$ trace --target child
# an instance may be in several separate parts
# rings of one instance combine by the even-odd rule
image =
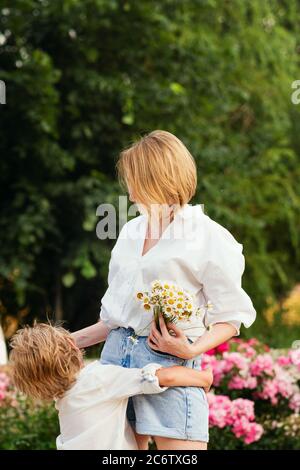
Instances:
[[[198,371],[186,367],[176,366],[164,368],[157,364],[149,364],[141,369],[129,369],[112,365],[102,365],[99,361],[95,361],[84,367],[82,353],[75,344],[70,333],[61,327],[41,323],[31,327],[26,327],[18,331],[11,341],[12,351],[10,357],[12,365],[14,383],[20,391],[31,397],[44,400],[54,400],[59,414],[60,434],[57,438],[57,450],[75,449],[80,450],[121,449],[138,450],[133,432],[126,418],[128,397],[139,394],[151,394],[164,392],[169,386],[190,386],[203,387],[207,392],[212,382],[212,374],[210,370]]]

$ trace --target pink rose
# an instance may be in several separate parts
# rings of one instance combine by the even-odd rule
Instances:
[[[223,354],[224,352],[229,351],[229,346],[228,342],[225,342],[221,344],[215,348],[217,353]]]
[[[253,376],[258,376],[266,374],[271,376],[274,375],[274,363],[273,359],[271,355],[266,353],[267,354],[259,354],[253,361],[250,365],[250,371]]]
[[[241,353],[237,352],[226,352],[223,354],[223,358],[226,362],[225,371],[228,372],[233,368],[235,367],[241,370],[244,370],[248,368],[248,360]]]
[[[254,348],[246,344],[242,344],[238,346],[238,351],[245,355],[247,358],[251,358],[255,356],[257,354]]]
[[[276,359],[276,363],[281,366],[287,366],[291,364],[291,360],[290,357],[286,356],[280,356]]]
[[[291,363],[297,367],[300,372],[300,348],[296,348],[298,349],[293,349],[289,351],[289,357],[291,361]]]
[[[213,348],[209,350],[204,353],[211,356],[216,354],[216,348]]]
[[[236,420],[233,426],[233,432],[237,438],[243,438],[243,439],[246,444],[250,444],[253,442],[258,441],[261,437],[263,433],[263,429],[262,426],[256,423],[250,422],[244,417],[239,418],[241,419]]]
[[[278,402],[277,394],[278,392],[277,382],[278,381],[269,379],[264,382],[263,386],[263,390],[257,393],[257,396],[262,399],[269,400],[270,400],[273,405],[276,405]]]
[[[234,375],[231,379],[228,384],[228,388],[231,389],[241,390],[242,389],[255,389],[257,386],[257,381],[256,377],[253,377],[249,376],[245,378],[238,375]]]
[[[249,346],[256,346],[260,343],[259,342],[256,338],[252,338],[248,340],[247,343]]]
[[[232,401],[232,417],[233,421],[234,421],[239,418],[244,416],[245,417],[249,420],[253,420],[255,419],[254,408],[254,402],[250,400],[239,398]]]
[[[210,356],[205,354],[203,357],[202,362],[202,369],[204,369],[208,367],[211,367],[213,372],[214,379],[213,380],[213,385],[215,386],[219,386],[225,374],[225,361],[223,360],[219,360],[214,356]]]
[[[237,376],[232,377],[228,384],[228,388],[231,389],[240,390],[244,388],[245,388],[245,379],[239,376],[240,375],[235,375]]]
[[[294,394],[290,400],[289,404],[289,408],[293,410],[295,413],[299,413],[300,411],[300,392],[298,392]]]

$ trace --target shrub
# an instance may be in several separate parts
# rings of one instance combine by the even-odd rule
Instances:
[[[59,432],[57,414],[52,403],[48,404],[41,402],[36,402],[28,399],[15,391],[11,383],[9,375],[9,369],[0,369],[0,449],[11,450],[44,450],[55,449],[55,439]]]
[[[208,352],[204,357],[203,366],[211,365],[214,373],[214,384],[213,391],[207,395],[210,406],[210,436],[211,448],[218,449],[241,449],[245,448],[260,449],[297,449],[300,445],[300,419],[299,415],[300,407],[300,349],[289,350],[282,353],[272,349],[253,338],[247,341],[235,339]]]

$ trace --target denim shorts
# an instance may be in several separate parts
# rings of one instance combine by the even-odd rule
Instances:
[[[128,400],[127,417],[133,427],[138,434],[188,440],[208,442],[208,421],[209,415],[207,397],[202,387],[172,387],[159,394],[143,395],[134,396]],[[200,356],[190,360],[185,360],[177,357],[152,350],[148,344],[146,336],[140,336],[137,343],[133,343],[131,339],[134,330],[120,327],[110,331],[101,354],[100,363],[105,364],[111,364],[131,368],[141,368],[150,363],[158,363],[165,367],[180,365],[200,370],[201,360]]]

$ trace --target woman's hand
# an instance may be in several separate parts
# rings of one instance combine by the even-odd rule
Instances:
[[[151,329],[150,333],[147,340],[149,346],[154,350],[163,352],[185,359],[190,359],[196,356],[193,346],[188,340],[183,331],[176,327],[175,323],[169,323],[167,327],[163,318],[160,314],[159,321],[161,332],[156,328],[155,321],[152,322]]]

